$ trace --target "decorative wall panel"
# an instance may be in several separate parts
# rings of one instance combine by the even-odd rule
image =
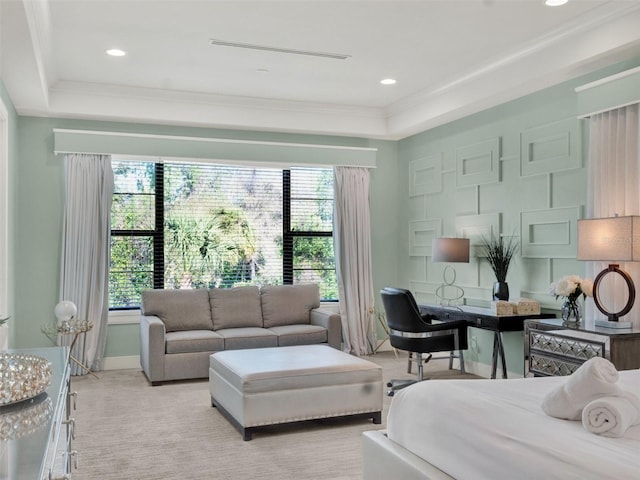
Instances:
[[[520,134],[521,144],[521,176],[536,175],[579,168],[581,167],[581,159],[579,149],[579,124],[575,118],[559,121],[524,131]]]
[[[425,194],[429,194],[442,192],[442,153],[424,157],[410,162],[409,167],[409,188],[410,196]]]
[[[483,244],[483,237],[489,239],[492,235],[497,237],[500,233],[501,213],[492,213],[490,214],[485,214],[461,216],[457,216],[455,220],[456,237],[469,238],[472,251],[472,255],[477,257],[482,256],[481,249],[479,246]]]
[[[458,148],[456,152],[456,183],[458,187],[467,186],[480,185],[500,181],[500,137],[499,137],[472,145]]]
[[[431,245],[433,239],[442,236],[442,219],[433,219],[431,220],[427,220],[410,222],[409,228],[410,228],[409,234],[410,256],[431,256]]]
[[[581,207],[576,207],[560,208],[525,212],[521,212],[521,237],[522,245],[521,256],[532,258],[575,258],[577,250],[577,221],[580,217]]]

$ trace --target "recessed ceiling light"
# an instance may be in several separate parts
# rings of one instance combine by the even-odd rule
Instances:
[[[569,1],[567,0],[545,0],[545,4],[548,6],[560,6],[565,4]]]
[[[380,81],[380,83],[384,85],[392,85],[396,83],[396,80],[391,78],[387,78]]]
[[[110,49],[106,51],[107,54],[111,56],[119,57],[127,55],[126,54],[126,52],[120,49],[113,48],[115,49]]]

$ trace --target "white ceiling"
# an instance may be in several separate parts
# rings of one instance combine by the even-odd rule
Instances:
[[[346,135],[398,139],[622,60],[640,57],[640,0],[571,0],[565,6],[549,8],[540,0],[427,0],[420,1],[334,0],[0,0],[0,75],[20,115],[117,120],[180,125]],[[346,60],[209,45],[211,39],[290,49],[350,55]],[[129,54],[118,59],[104,54],[111,47],[123,48]],[[397,78],[397,85],[383,86],[378,82],[385,77]]]

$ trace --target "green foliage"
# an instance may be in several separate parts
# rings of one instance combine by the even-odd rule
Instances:
[[[282,284],[282,185],[279,170],[252,170],[189,164],[164,164],[164,288],[229,287],[244,284]],[[153,244],[151,236],[140,234],[136,236],[112,236],[110,271],[110,305],[119,307],[138,306],[142,290],[153,287]],[[116,183],[112,213],[112,229],[150,231],[154,229],[155,176],[154,165],[123,162],[115,165]],[[338,298],[331,237],[304,236],[296,238],[294,249],[294,283],[319,282],[323,298]],[[310,183],[304,185],[300,200],[296,198],[297,218],[296,231],[330,231],[333,212],[332,171],[316,171]]]
[[[141,292],[153,285],[153,247],[151,237],[116,237],[112,236],[109,275],[109,291],[110,305],[116,305],[122,307],[131,307],[139,305]]]

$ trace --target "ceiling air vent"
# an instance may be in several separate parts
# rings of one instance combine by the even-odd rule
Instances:
[[[209,45],[231,47],[267,51],[280,53],[311,56],[334,59],[344,60],[351,57],[351,55],[309,51],[283,48],[252,44],[233,42],[214,39],[209,39]]]

